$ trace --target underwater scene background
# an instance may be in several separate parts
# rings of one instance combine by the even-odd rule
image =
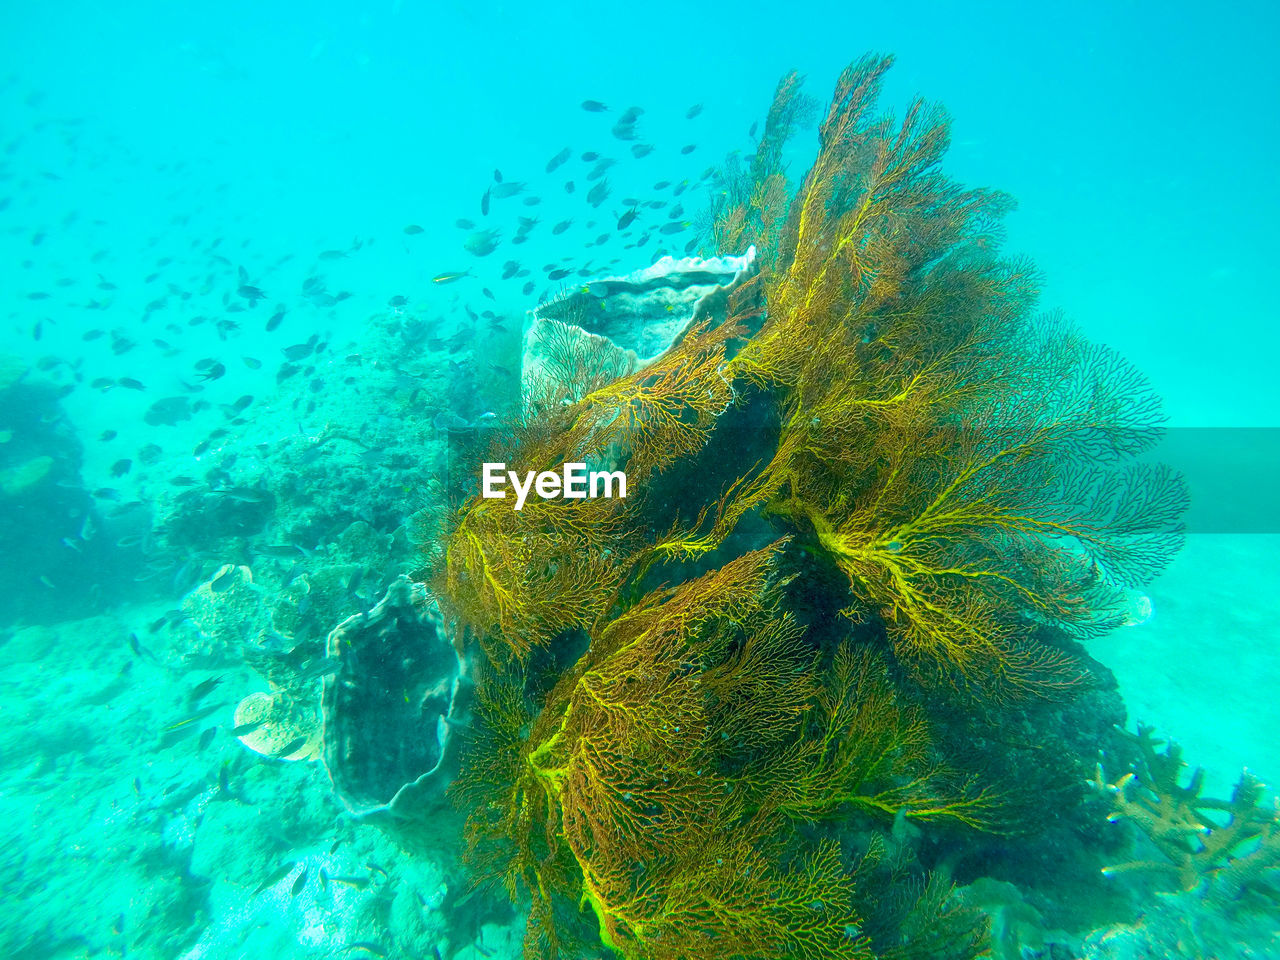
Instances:
[[[370,5],[49,3],[0,12],[0,716],[0,955],[25,958],[422,957],[1280,957],[1280,745],[1280,510],[1277,275],[1280,17],[1273,5],[1010,4],[469,5],[387,0]],[[508,503],[476,499],[481,460],[540,470],[571,460],[628,472],[628,499]]]

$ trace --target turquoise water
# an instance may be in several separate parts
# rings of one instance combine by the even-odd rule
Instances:
[[[307,717],[279,735],[293,761],[251,750],[231,733],[244,698],[273,689],[260,666],[222,657],[224,646],[286,631],[315,645],[345,617],[371,609],[397,575],[415,571],[448,459],[448,428],[500,420],[517,406],[525,311],[568,285],[691,252],[716,167],[732,150],[747,154],[778,77],[794,66],[823,99],[842,66],[866,49],[896,54],[884,100],[898,108],[916,93],[945,104],[955,120],[947,172],[1015,195],[1006,246],[1036,259],[1046,307],[1061,308],[1091,337],[1114,346],[1151,379],[1175,428],[1277,427],[1278,273],[1280,18],[1270,5],[1092,5],[742,6],[463,5],[394,1],[362,6],[275,4],[45,4],[0,12],[0,305],[5,557],[0,558],[1,807],[0,954],[17,957],[520,956],[521,912],[469,898],[455,858],[457,824],[441,813],[438,845],[408,851],[376,826],[355,823],[331,791]],[[1089,642],[1089,654],[1114,671],[1130,715],[1179,740],[1215,796],[1226,796],[1244,766],[1266,781],[1280,778],[1279,530],[1247,507],[1231,530],[1193,527],[1185,550],[1149,591],[1150,617]],[[1275,915],[1223,929],[1206,920],[1206,957],[1230,944],[1277,956]],[[638,140],[621,140],[610,128],[634,104]],[[618,227],[633,198],[648,242]],[[791,168],[807,167],[814,136],[800,135]],[[1074,930],[1077,955],[1113,954]],[[1163,943],[1154,907],[1139,937]],[[590,191],[607,180],[610,195],[593,207]]]

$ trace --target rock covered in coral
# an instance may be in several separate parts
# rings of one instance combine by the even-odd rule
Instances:
[[[271,628],[282,637],[291,640],[320,636],[362,606],[351,585],[358,586],[365,568],[355,564],[334,564],[321,567],[311,572],[300,574],[282,589],[273,606],[271,617]]]
[[[68,616],[87,616],[101,607],[103,597],[125,595],[136,589],[135,573],[114,549],[115,523],[105,523],[82,481],[83,444],[61,404],[68,388],[30,377],[25,362],[0,353],[0,542],[19,546],[19,562],[0,565],[0,623],[38,620],[55,621]]]
[[[288,761],[313,760],[319,757],[321,732],[314,704],[291,697],[281,691],[253,693],[242,700],[235,711],[234,721],[237,728],[250,727],[239,739],[244,745],[255,752],[272,758]]]
[[[201,584],[184,597],[180,606],[197,633],[193,641],[193,652],[214,657],[227,656],[247,641],[256,640],[268,623],[263,590],[254,583],[251,569],[242,565],[225,565],[208,581]]]
[[[1196,767],[1184,786],[1180,775],[1186,766],[1180,746],[1155,738],[1153,727],[1139,723],[1137,734],[1125,734],[1138,753],[1130,771],[1109,784],[1100,762],[1091,787],[1113,805],[1108,820],[1132,822],[1163,855],[1162,859],[1143,857],[1108,866],[1102,871],[1108,878],[1131,873],[1150,873],[1181,892],[1197,890],[1206,900],[1232,908],[1250,906],[1271,910],[1280,900],[1280,808],[1264,803],[1265,785],[1247,770],[1243,772],[1229,800],[1202,796],[1204,769]]]
[[[741,256],[675,259],[668,256],[649,267],[621,276],[596,279],[532,311],[524,332],[522,363],[522,392],[526,409],[575,401],[594,388],[645,367],[681,340],[691,326],[706,319],[717,324],[725,319],[729,294],[756,273],[756,250],[752,246]]]
[[[337,795],[357,818],[378,822],[422,820],[443,797],[443,791],[453,777],[457,743],[453,727],[466,721],[472,684],[467,666],[446,635],[442,621],[421,587],[400,576],[372,610],[349,617],[329,634],[326,653],[337,670],[325,678],[323,698],[323,758]]]

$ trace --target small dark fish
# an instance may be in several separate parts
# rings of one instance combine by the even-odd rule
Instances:
[[[469,230],[474,229],[476,225],[475,222],[469,219],[462,218],[455,220],[455,226],[461,229]]]
[[[253,895],[256,895],[273,886],[286,876],[296,866],[296,862],[290,861],[280,866],[264,879],[255,890]]]
[[[234,585],[238,578],[237,572],[237,568],[233,566],[229,566],[226,570],[214,578],[210,583],[210,588],[213,593],[220,593],[224,592]]]
[[[604,103],[594,100],[584,100],[581,104],[581,108],[586,111],[598,113],[608,111],[609,108]]]
[[[330,854],[331,856],[334,855],[344,842],[345,842],[343,838],[340,838],[331,845]]]
[[[247,284],[242,284],[237,290],[238,295],[256,304],[257,300],[265,298],[266,294],[259,288],[255,286]]]
[[[195,478],[187,475],[181,475],[170,478],[169,483],[174,486],[181,487],[190,487],[198,485],[199,481]]]
[[[195,704],[211,692],[223,681],[223,677],[218,677],[214,678],[209,678],[201,682],[188,693],[187,700],[187,704]]]
[[[370,941],[360,941],[347,945],[343,950],[344,954],[356,950],[362,950],[381,958],[386,958],[388,954],[386,949],[377,943]],[[339,879],[335,877],[335,881]]]
[[[388,299],[388,305],[394,308],[398,308],[407,305],[409,299],[403,295],[395,295]]]
[[[564,191],[568,194],[573,194],[576,188],[574,181],[567,181],[564,185]]]
[[[505,280],[513,278],[520,271],[520,262],[513,260],[509,260],[504,265],[501,278]]]
[[[473,255],[479,257],[487,256],[497,248],[500,242],[501,232],[494,229],[473,232],[464,243],[464,248]]]
[[[226,368],[221,362],[216,362],[196,378],[204,382],[210,382],[221,378],[226,372]]]
[[[336,673],[341,668],[341,661],[335,657],[327,657],[313,661],[299,674],[300,680],[311,680]]]
[[[568,160],[571,154],[571,148],[565,147],[547,162],[545,169],[546,173],[551,173]]]
[[[416,224],[411,224],[404,227],[403,230],[404,234],[409,235],[416,235],[424,232],[424,228]]]
[[[125,458],[116,461],[112,466],[110,470],[111,476],[117,478],[128,474],[132,466],[132,459]]]
[[[265,719],[239,725],[232,728],[230,732],[234,737],[242,737],[259,729],[266,723]]]
[[[142,391],[146,389],[145,385],[136,379],[127,377],[121,378],[117,381],[118,385],[127,389]]]
[[[257,488],[239,487],[221,488],[215,491],[218,494],[238,502],[254,504],[260,504],[269,501],[270,494]]]
[[[203,751],[211,744],[217,731],[217,727],[211,727],[204,730],[198,742],[198,750]]]
[[[748,138],[755,138],[758,128],[758,120],[750,126],[748,133]]]
[[[611,158],[600,158],[593,166],[586,176],[587,181],[591,181],[599,179],[611,167],[616,165],[617,161]]]
[[[132,671],[133,661],[128,661],[116,677],[96,692],[84,698],[84,702],[98,707],[111,701],[131,685],[132,681],[130,675]]]
[[[599,153],[592,151],[588,151],[580,154],[580,159],[584,162],[594,162],[599,159],[600,155]]]
[[[254,548],[256,553],[277,558],[292,559],[305,555],[303,548],[296,544],[269,544]]]
[[[369,877],[345,876],[331,876],[330,881],[342,884],[358,890],[362,890],[368,887],[370,883]]]
[[[308,870],[305,866],[295,880],[291,889],[291,897],[297,897],[305,887],[308,874]]]
[[[306,741],[306,737],[300,736],[291,741],[274,753],[272,756],[278,758],[287,757],[295,752],[305,745]]]
[[[525,182],[511,181],[492,186],[492,194],[495,199],[505,199],[516,195],[524,191],[526,186]]]
[[[535,283],[531,281],[526,283],[522,289],[522,295],[528,296],[532,293],[535,287]]]
[[[665,235],[672,235],[681,232],[690,225],[686,222],[670,222],[659,228],[659,233]]]
[[[495,183],[503,183],[503,177],[500,169],[495,168],[493,172],[493,178]]]
[[[572,270],[566,269],[556,269],[548,272],[548,279],[554,281],[562,279],[568,276],[572,273]]]
[[[558,235],[562,233],[572,225],[573,221],[571,220],[565,220],[558,223],[553,227],[551,233],[554,235]]]
[[[622,230],[629,226],[634,222],[638,215],[636,208],[634,207],[622,215],[617,222],[616,229]]]
[[[698,116],[703,110],[703,105],[699,103],[690,107],[686,112],[686,119],[692,119]]]
[[[690,154],[696,150],[696,144],[688,144],[681,148],[680,152],[682,155],[686,155]]]
[[[481,209],[482,215],[486,216],[489,214],[490,206],[490,198],[491,196],[490,189],[486,189],[486,190],[482,197],[481,204]]]
[[[587,195],[588,202],[594,207],[599,207],[610,194],[609,181],[605,178],[595,185]]]
[[[432,282],[438,284],[450,283],[460,279],[471,275],[471,270],[461,272],[448,272],[440,274],[434,277]]]
[[[279,327],[285,316],[286,311],[284,307],[280,307],[276,311],[267,321],[265,327],[266,332],[271,332]]]
[[[195,732],[197,728],[193,723],[188,725],[170,728],[162,735],[159,744],[159,748],[163,749],[171,746],[187,738]]]
[[[219,710],[224,709],[225,704],[221,703],[217,703],[210,705],[206,705],[185,718],[172,724],[168,725],[165,729],[168,731],[174,731],[186,728],[194,729],[194,724],[200,720]]]
[[[241,358],[247,368],[254,370],[260,369],[262,365],[261,361],[256,358],[246,356]]]
[[[115,439],[119,432],[113,429],[109,429],[102,432],[99,438],[101,442],[108,442]]]
[[[137,634],[129,634],[129,647],[132,651],[134,656],[140,658],[145,657],[149,657],[154,661],[155,655],[143,645]]]
[[[630,149],[634,157],[638,159],[642,158],[650,154],[656,148],[650,144],[635,144]]]

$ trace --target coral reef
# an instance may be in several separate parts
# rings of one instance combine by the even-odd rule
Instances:
[[[0,621],[33,620],[54,621],[66,615],[88,615],[108,598],[131,595],[135,590],[136,559],[114,552],[113,524],[100,514],[81,477],[84,450],[82,441],[69,421],[61,401],[70,387],[59,387],[36,376],[16,357],[0,354],[0,537],[6,544],[22,544],[21,563],[0,565]]]
[[[455,729],[467,723],[471,686],[468,664],[459,658],[421,589],[402,576],[392,583],[383,599],[367,613],[352,614],[329,633],[325,651],[332,669],[326,672],[322,704],[324,760],[337,795],[358,819],[378,823],[421,822],[442,804],[445,788],[456,772],[458,747]]]
[[[1113,808],[1108,820],[1132,823],[1158,850],[1163,858],[1136,859],[1104,867],[1103,873],[1109,877],[1136,872],[1156,874],[1173,890],[1192,891],[1219,906],[1275,908],[1280,902],[1280,807],[1261,805],[1265,785],[1247,771],[1243,772],[1229,800],[1202,797],[1204,771],[1197,767],[1183,786],[1180,779],[1185,765],[1179,745],[1156,739],[1153,728],[1140,724],[1136,734],[1129,735],[1137,754],[1130,770],[1113,783],[1108,781],[1100,763],[1091,787],[1109,800]]]
[[[276,759],[291,761],[318,759],[320,752],[321,728],[314,708],[278,691],[273,693],[257,692],[249,695],[238,704],[233,718],[236,728],[251,727],[249,731],[238,738],[244,745],[255,752]]]
[[[991,757],[1016,728],[1043,784],[1069,783],[1083,764],[1082,743],[1048,726],[1066,717],[1028,705],[1107,697],[1076,642],[1119,625],[1126,600],[1159,572],[1180,543],[1185,491],[1172,471],[1136,460],[1159,437],[1159,403],[1139,375],[1109,350],[1088,343],[1058,319],[1037,316],[1031,266],[999,257],[997,221],[1011,204],[1003,195],[959,187],[939,171],[948,133],[941,110],[916,101],[899,122],[874,111],[888,59],[866,57],[845,70],[820,128],[817,159],[793,191],[782,168],[782,144],[805,110],[796,76],[782,82],[744,186],[718,206],[711,234],[724,249],[757,249],[751,270],[699,309],[664,353],[609,382],[590,362],[562,368],[581,382],[556,386],[561,402],[526,404],[526,417],[493,438],[493,455],[523,472],[576,461],[622,465],[636,494],[624,500],[537,500],[518,512],[498,500],[466,499],[448,525],[443,558],[432,558],[432,585],[457,644],[479,658],[476,726],[455,792],[471,812],[466,834],[475,865],[516,899],[531,898],[526,954],[546,957],[594,939],[626,958],[907,955],[936,934],[982,927],[955,899],[935,856],[914,874],[922,885],[911,909],[850,865],[849,841],[925,830],[959,862],[989,860],[983,834],[1028,835],[1047,828],[1040,799]],[[575,326],[591,333],[591,305],[564,300]],[[981,938],[957,933],[957,955],[975,955]],[[1065,806],[1079,806],[1077,792],[1053,785]]]
[[[189,648],[194,654],[226,659],[237,653],[244,644],[258,641],[266,625],[266,590],[253,582],[253,574],[247,566],[227,564],[220,568],[210,580],[198,586],[182,599],[180,607],[193,631],[189,631],[192,641]]]
[[[676,343],[694,326],[715,313],[723,318],[726,299],[754,274],[756,256],[753,247],[743,255],[705,259],[664,257],[651,266],[624,276],[598,278],[532,310],[525,328],[521,369],[523,402],[527,412],[578,401],[589,392],[646,366]]]

